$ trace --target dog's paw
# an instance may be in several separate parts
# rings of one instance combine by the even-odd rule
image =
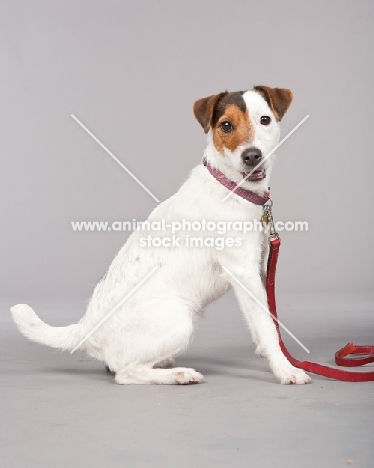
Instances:
[[[174,383],[184,385],[197,383],[201,382],[204,378],[202,374],[198,372],[191,368],[175,368],[173,373],[174,379]]]
[[[284,367],[276,369],[274,373],[278,381],[282,384],[306,384],[311,382],[311,378],[302,370],[295,367],[290,364]]]

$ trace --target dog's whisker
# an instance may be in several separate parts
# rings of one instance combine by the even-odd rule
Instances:
[[[308,115],[302,119],[275,147],[267,154],[262,162],[266,161],[291,135],[309,118],[309,115]],[[258,165],[254,167],[250,173],[241,181],[237,184],[238,185],[222,199],[221,202],[225,202],[251,175],[257,170],[261,163],[258,164]]]

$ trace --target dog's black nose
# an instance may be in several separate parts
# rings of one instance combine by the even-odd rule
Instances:
[[[255,166],[260,163],[260,162],[262,158],[262,154],[260,150],[256,148],[249,148],[245,150],[244,150],[241,156],[243,162],[248,166]]]

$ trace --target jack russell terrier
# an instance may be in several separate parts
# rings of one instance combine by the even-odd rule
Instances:
[[[310,381],[309,375],[291,365],[281,351],[275,326],[270,315],[253,299],[252,295],[265,306],[267,302],[264,280],[268,250],[268,234],[263,230],[253,230],[239,234],[231,229],[225,233],[225,248],[218,249],[206,242],[218,233],[201,233],[205,244],[193,247],[187,242],[190,234],[179,232],[179,245],[144,246],[144,232],[135,229],[114,259],[107,272],[95,288],[84,316],[78,323],[65,327],[52,327],[43,322],[28,305],[20,304],[11,308],[13,319],[22,333],[30,339],[39,343],[64,350],[73,350],[86,338],[79,348],[91,356],[105,363],[114,374],[117,384],[188,384],[202,382],[203,376],[192,368],[173,367],[173,357],[186,348],[191,337],[196,319],[200,317],[205,306],[220,297],[232,287],[249,328],[258,354],[265,358],[278,381],[283,384],[304,384]],[[204,162],[193,169],[188,179],[174,195],[157,206],[148,218],[149,223],[165,220],[166,229],[162,233],[162,238],[171,238],[171,222],[204,220],[229,223],[259,221],[263,212],[274,156],[266,157],[279,141],[281,120],[291,104],[292,94],[290,90],[257,85],[252,90],[240,92],[224,92],[195,101],[193,108],[194,114],[207,136],[207,147],[204,154]],[[155,268],[154,272],[130,297],[129,293]],[[248,294],[233,278],[238,279],[253,295]],[[229,192],[241,182],[240,186],[228,197]],[[87,338],[88,334],[103,321],[101,325]],[[107,320],[103,319],[117,307]],[[128,300],[120,303],[128,295]]]

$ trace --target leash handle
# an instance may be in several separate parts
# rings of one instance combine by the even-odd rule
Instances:
[[[367,346],[363,345],[357,346],[353,343],[349,342],[346,346],[342,348],[335,353],[335,361],[337,365],[350,367],[359,366],[367,364],[374,362],[374,346]],[[354,357],[348,358],[349,355],[361,355],[358,357]]]
[[[283,342],[281,335],[277,317],[275,293],[275,281],[276,267],[281,243],[279,237],[274,237],[270,239],[270,248],[267,266],[267,275],[266,288],[269,310],[274,317],[273,319],[278,333],[280,346],[282,351],[287,358],[294,366],[315,374],[338,380],[353,382],[374,381],[374,371],[366,372],[362,372],[348,371],[330,367],[307,361],[299,361],[290,354]],[[336,352],[335,357],[335,361],[337,365],[350,366],[358,366],[374,362],[374,346],[357,346],[352,343],[348,343],[345,347]],[[347,355],[359,355],[360,356],[348,358]]]

